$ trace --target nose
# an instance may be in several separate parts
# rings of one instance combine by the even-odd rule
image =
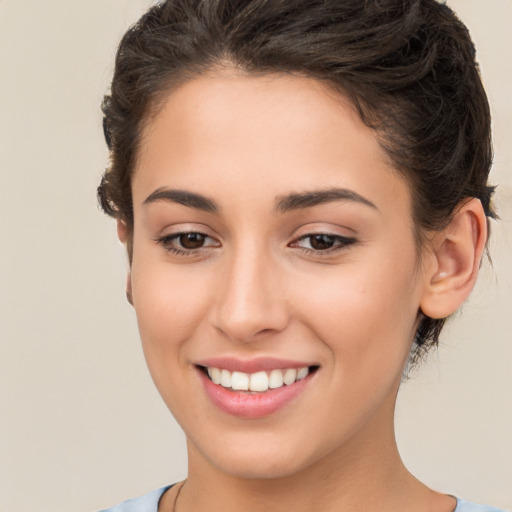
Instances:
[[[262,335],[280,332],[285,329],[289,321],[289,314],[284,295],[284,289],[282,275],[277,264],[270,255],[266,255],[252,247],[241,251],[234,252],[225,262],[224,271],[219,274],[219,287],[212,314],[212,321],[215,327],[231,340],[241,342],[249,342],[261,339]]]

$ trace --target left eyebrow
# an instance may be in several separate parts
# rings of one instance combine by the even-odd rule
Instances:
[[[329,189],[309,191],[298,193],[294,193],[277,198],[275,207],[278,212],[283,213],[293,210],[308,208],[327,203],[342,201],[356,202],[372,208],[379,211],[376,205],[356,192],[349,189],[341,188],[329,188]]]

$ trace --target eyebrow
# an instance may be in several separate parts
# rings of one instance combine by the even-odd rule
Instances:
[[[212,213],[218,212],[219,208],[214,201],[202,195],[187,191],[163,188],[159,188],[152,193],[144,200],[143,204],[148,205],[160,201],[167,201],[183,205],[188,207],[197,209]]]
[[[376,205],[356,192],[345,188],[328,188],[330,189],[309,191],[300,193],[294,193],[283,196],[277,198],[275,207],[278,212],[283,213],[294,210],[308,208],[331,202],[344,201],[350,201],[362,204],[378,210]],[[217,213],[219,209],[218,205],[212,200],[203,195],[183,190],[169,189],[163,187],[156,190],[152,193],[144,200],[143,204],[146,205],[161,201],[168,201],[212,213]]]
[[[378,210],[376,205],[356,192],[349,189],[341,188],[328,188],[330,189],[309,191],[298,193],[294,193],[284,196],[279,197],[276,202],[276,210],[282,213],[293,210],[308,208],[327,203],[342,201],[356,202],[370,207],[374,209]]]

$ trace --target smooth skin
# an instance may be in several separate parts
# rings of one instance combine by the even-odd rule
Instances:
[[[478,199],[464,202],[445,231],[430,234],[428,243],[420,249],[415,240],[409,187],[348,101],[310,78],[287,75],[250,76],[227,68],[197,78],[172,91],[155,116],[146,122],[133,180],[134,235],[118,220],[118,235],[123,242],[133,235],[133,257],[127,286],[136,311],[146,360],[158,391],[186,434],[189,458],[189,474],[176,507],[177,512],[284,511],[453,512],[455,499],[428,489],[409,473],[400,459],[394,435],[394,409],[401,376],[422,311],[433,317],[446,317],[458,309],[474,285],[487,234],[485,216]],[[195,364],[215,355],[248,359],[265,356],[305,361],[320,366],[302,393],[282,409],[259,419],[238,418],[220,410],[204,393]],[[176,487],[165,493],[159,508],[163,512],[173,511]]]

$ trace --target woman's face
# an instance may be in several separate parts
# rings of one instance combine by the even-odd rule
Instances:
[[[281,75],[253,77],[226,72],[192,80],[170,95],[157,116],[147,123],[133,180],[134,230],[131,285],[146,360],[158,390],[186,433],[192,462],[244,477],[268,477],[292,474],[323,460],[339,461],[353,453],[373,452],[392,435],[394,403],[402,372],[416,328],[424,280],[417,256],[408,186],[392,167],[371,130],[366,128],[346,99],[332,96],[315,80]]]

